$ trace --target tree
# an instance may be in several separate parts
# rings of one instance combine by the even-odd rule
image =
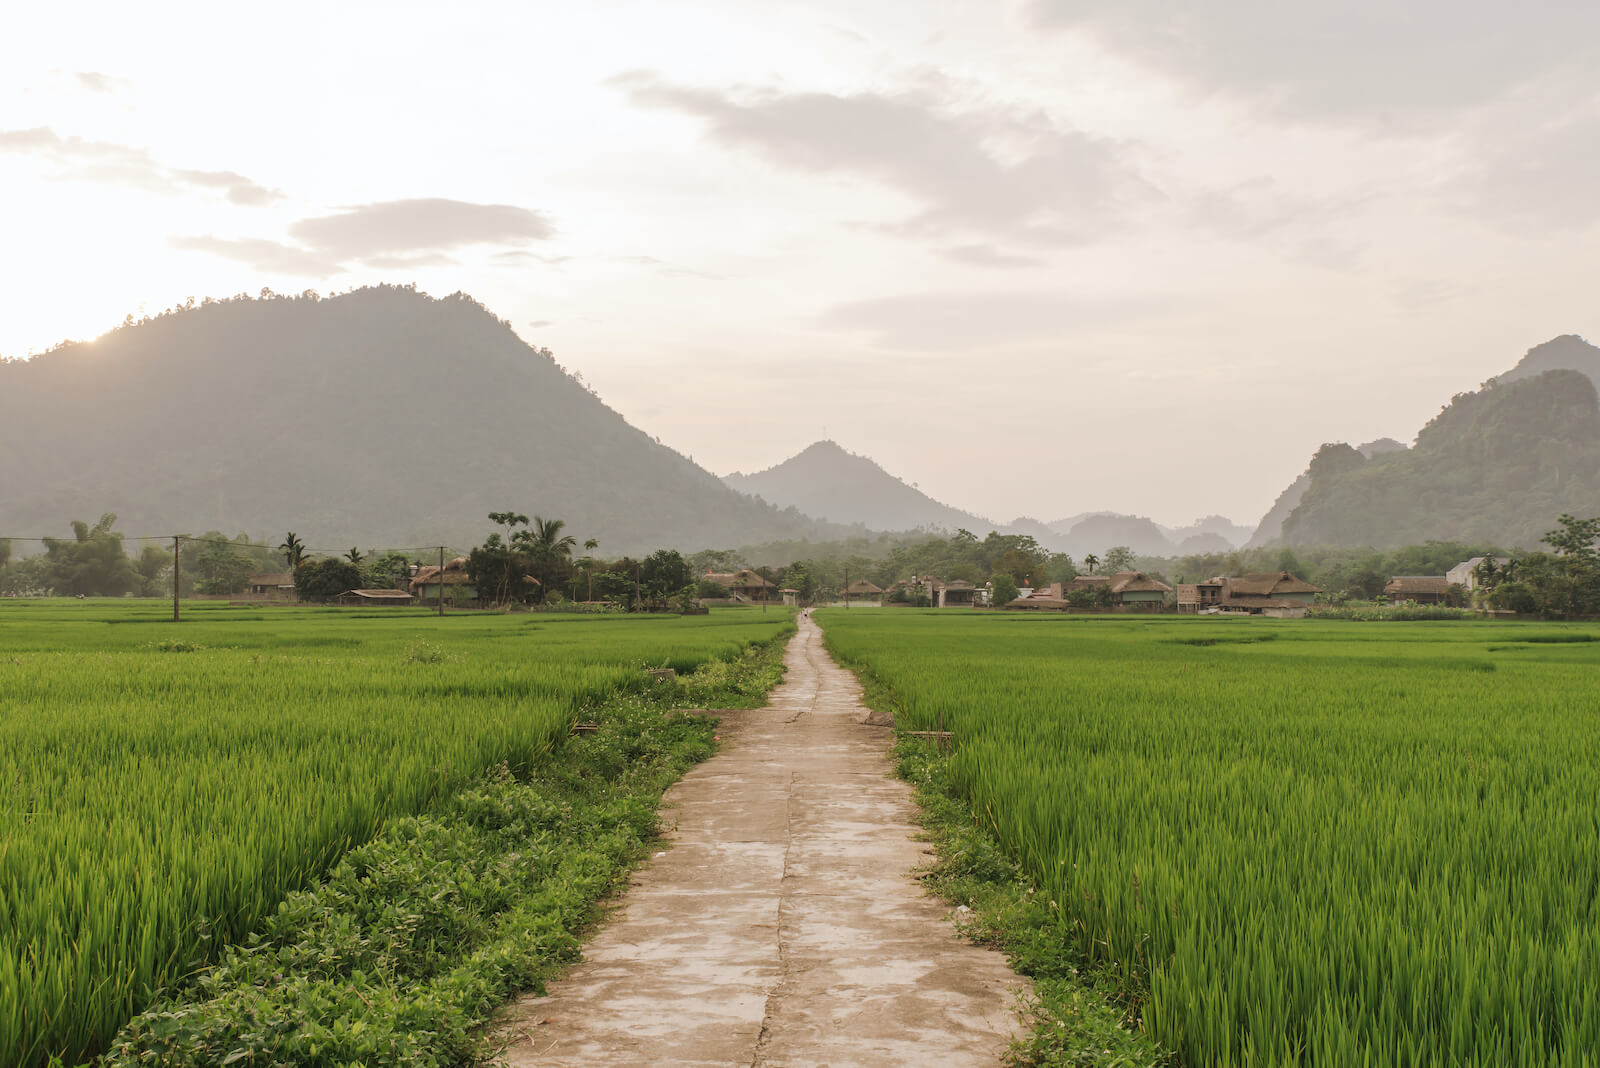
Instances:
[[[1102,563],[1105,571],[1114,574],[1118,572],[1133,570],[1135,565],[1135,557],[1129,546],[1115,546],[1107,550]]]
[[[1010,574],[1005,572],[997,572],[990,578],[991,604],[998,606],[1004,606],[1017,599],[1019,592],[1017,585]]]
[[[294,531],[289,531],[285,540],[277,547],[283,555],[286,563],[291,571],[297,570],[305,558],[305,546]]]
[[[369,562],[363,570],[365,588],[380,589],[405,588],[404,583],[410,578],[412,561],[404,554],[396,552],[389,552]]]
[[[51,585],[57,595],[82,596],[122,596],[138,587],[140,578],[123,550],[123,535],[112,530],[117,518],[114,513],[105,513],[93,528],[83,521],[73,521],[74,541],[44,538]]]
[[[643,595],[652,606],[665,604],[673,598],[686,599],[693,596],[694,574],[688,564],[677,550],[661,549],[653,553],[640,564],[639,579]]]
[[[0,539],[0,572],[3,572],[9,563],[11,552],[11,540],[7,538],[5,539]]]
[[[146,543],[142,548],[140,555],[134,563],[134,568],[139,577],[139,595],[146,597],[160,597],[170,592],[172,553],[158,545]]]
[[[352,547],[345,555],[346,560],[359,568],[365,558],[358,547]]]
[[[556,588],[570,563],[573,551],[577,544],[575,537],[561,534],[566,522],[560,519],[545,519],[536,515],[529,529],[517,532],[512,536],[513,544],[526,551],[531,561],[533,574],[541,582],[541,589]]]
[[[211,532],[195,540],[199,547],[192,555],[186,553],[186,569],[192,572],[196,580],[195,590],[204,594],[232,594],[248,589],[250,577],[254,569],[253,562],[243,554],[235,543],[220,533]]]
[[[1600,517],[1579,520],[1570,514],[1564,513],[1557,518],[1561,528],[1545,533],[1541,540],[1552,546],[1557,555],[1583,561],[1594,561],[1596,557],[1595,543],[1600,537]]]
[[[1095,554],[1086,554],[1083,561],[1089,575],[1095,574],[1095,570],[1101,561]]]
[[[360,570],[346,559],[338,558],[326,558],[303,562],[294,572],[296,592],[302,600],[324,602],[331,600],[353,589],[360,588],[362,578]]]

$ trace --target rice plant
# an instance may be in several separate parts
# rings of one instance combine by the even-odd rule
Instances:
[[[830,649],[880,682],[903,728],[926,729],[941,721],[958,736],[951,771],[958,788],[1054,902],[1085,965],[1118,978],[1140,1026],[1191,1065],[1594,1065],[1600,1057],[1600,729],[1598,628],[1466,623],[1047,619],[944,613],[822,613]]]
[[[421,811],[494,764],[523,770],[560,749],[580,708],[647,683],[643,666],[668,663],[684,674],[791,627],[788,613],[675,618],[460,615],[439,620],[424,613],[195,607],[181,626],[162,620],[159,607],[120,603],[0,605],[0,1065],[79,1063],[91,1057],[159,990],[175,988],[352,847],[370,840],[386,820]]]

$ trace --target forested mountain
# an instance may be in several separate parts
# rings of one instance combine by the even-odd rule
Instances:
[[[830,440],[816,442],[795,456],[771,468],[751,474],[731,473],[723,481],[734,489],[780,506],[792,507],[805,514],[839,523],[858,524],[880,531],[902,531],[920,529],[969,529],[980,536],[998,527],[994,522],[939,502],[892,475],[871,459],[850,453]]]
[[[1303,472],[1280,495],[1258,525],[1255,531],[1244,544],[1244,548],[1257,548],[1275,544],[1282,538],[1284,523],[1301,501],[1310,483],[1309,472]],[[1391,438],[1382,438],[1356,447],[1357,451],[1368,459],[1381,454],[1404,451],[1406,446]]]
[[[792,537],[834,538],[850,531],[752,500],[624,421],[544,352],[528,346],[504,323],[464,294],[436,300],[405,287],[381,286],[334,297],[242,297],[178,310],[117,329],[93,342],[66,344],[29,361],[0,362],[0,530],[7,534],[66,533],[69,521],[115,512],[130,535],[227,529],[276,540],[292,528],[313,547],[474,544],[489,526],[487,512],[508,509],[563,518],[579,539],[594,537],[611,553],[670,546],[696,550]]]
[[[1490,381],[1479,391],[1460,395],[1422,430],[1413,449],[1368,457],[1345,444],[1323,446],[1312,461],[1303,498],[1283,526],[1283,542],[1292,545],[1373,545],[1381,548],[1444,538],[1534,548],[1559,514],[1600,515],[1600,405],[1594,383],[1579,370],[1558,369],[1510,380]]]

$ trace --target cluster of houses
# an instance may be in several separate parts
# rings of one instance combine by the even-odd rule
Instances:
[[[1073,595],[1093,589],[1096,603],[1116,611],[1163,610],[1175,599],[1178,613],[1301,618],[1322,590],[1286,571],[1246,574],[1172,586],[1138,570],[1104,575],[1083,575],[1067,581],[1020,589],[1018,597],[1002,607],[1020,610],[1069,610],[1084,600]],[[398,589],[349,590],[338,599],[342,604],[431,604],[474,601],[478,594],[467,572],[467,559],[459,556],[442,565],[417,566]],[[964,580],[941,580],[931,576],[914,576],[883,588],[863,578],[850,582],[841,595],[842,603],[871,605],[925,603],[937,608],[987,606],[992,590]],[[1479,587],[1484,556],[1461,562],[1444,576],[1394,576],[1383,590],[1390,603],[1442,604]],[[798,590],[781,588],[750,568],[725,573],[707,572],[700,580],[722,587],[726,596],[707,600],[750,604],[767,603],[798,604]],[[292,572],[251,575],[248,593],[234,598],[263,602],[292,602],[297,600]],[[1496,557],[1493,566],[1503,568],[1509,559]]]
[[[407,605],[417,603],[437,605],[442,595],[447,603],[475,601],[479,594],[467,571],[467,557],[455,557],[441,567],[437,565],[414,566],[409,576],[399,580],[395,589],[352,589],[337,597],[337,603],[348,605]],[[231,600],[257,603],[291,603],[298,600],[293,572],[252,574],[247,591],[242,594],[229,595]],[[538,583],[532,576],[525,576],[531,582]]]

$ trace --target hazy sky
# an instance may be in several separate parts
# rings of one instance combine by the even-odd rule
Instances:
[[[739,2],[126,4],[65,2],[8,9],[0,42],[0,355],[21,356],[193,297],[408,281],[435,294],[466,290],[582,376],[632,422],[717,472],[767,468],[826,434],[948,503],[1004,519],[1114,508],[1177,523],[1214,511],[1252,524],[1324,440],[1409,439],[1446,402],[1558,333],[1599,334],[1600,6],[1591,0],[1360,0],[1318,5],[1250,0],[1079,0]]]

